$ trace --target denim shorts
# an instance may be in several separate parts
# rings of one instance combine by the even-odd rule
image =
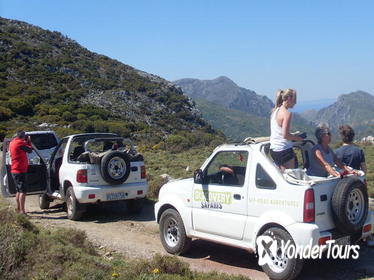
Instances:
[[[283,165],[287,162],[294,158],[296,158],[296,156],[292,148],[287,149],[282,151],[276,151],[270,150],[271,157],[272,157],[274,161],[278,166]]]

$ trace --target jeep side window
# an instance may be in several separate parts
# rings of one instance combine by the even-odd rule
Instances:
[[[207,183],[212,184],[230,186],[243,186],[244,182],[247,164],[248,156],[248,152],[244,151],[224,151],[216,154],[215,156],[209,164],[206,170]]]
[[[256,187],[262,189],[276,189],[276,184],[263,168],[260,164],[257,164],[256,169]]]
[[[74,139],[71,144],[69,150],[69,162],[77,162],[77,157],[78,159],[79,155],[83,153],[84,151],[83,143],[85,143],[82,141],[86,139],[79,139],[79,141],[73,141],[76,139]]]

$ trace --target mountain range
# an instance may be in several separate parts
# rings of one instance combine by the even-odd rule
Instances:
[[[260,95],[253,91],[240,87],[227,77],[222,76],[212,80],[182,79],[172,82],[182,88],[182,91],[194,100],[203,117],[216,128],[222,131],[230,140],[239,141],[249,136],[256,137],[270,134],[270,115],[274,105],[268,97]],[[311,122],[301,117],[301,115],[295,113],[293,116],[293,131],[304,131],[312,135],[313,127]]]
[[[318,111],[312,116],[312,122],[316,125],[319,123],[323,122],[327,123],[334,132],[337,132],[340,125],[347,124],[351,125],[354,129],[358,138],[364,137],[370,135],[374,135],[374,96],[369,93],[362,91],[357,91],[347,94],[343,94],[338,97],[337,101],[329,106]]]
[[[217,133],[201,116],[191,100],[177,87],[165,79],[139,70],[103,55],[95,54],[58,32],[45,30],[36,26],[10,19],[0,18],[0,138],[12,134],[18,129],[38,129],[40,125],[47,125],[63,135],[79,132],[116,132],[123,136],[152,144],[168,139],[172,135],[183,135],[172,140],[178,144],[181,138],[188,139],[196,144],[200,141],[206,142],[218,137],[222,140],[222,134]]]
[[[256,94],[256,92],[240,87],[227,77],[222,76],[212,80],[182,79],[172,82],[181,87],[184,92],[194,100],[200,100],[202,99],[217,104],[229,109],[238,110],[258,116],[268,116],[273,106],[272,101],[267,97]]]

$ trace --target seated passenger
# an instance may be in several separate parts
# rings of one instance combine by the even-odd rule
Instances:
[[[315,131],[315,135],[317,139],[318,143],[312,149],[312,155],[309,167],[307,171],[307,175],[313,176],[326,177],[330,175],[335,176],[340,176],[340,173],[333,168],[335,163],[339,168],[343,169],[347,173],[354,173],[337,158],[335,154],[329,146],[331,139],[331,134],[330,130],[326,124],[320,124]]]
[[[343,143],[342,147],[338,148],[335,152],[339,160],[340,160],[345,164],[357,170],[363,170],[367,174],[367,169],[365,161],[364,151],[359,147],[353,144],[353,140],[355,135],[354,130],[348,125],[344,125],[339,128],[339,130]]]

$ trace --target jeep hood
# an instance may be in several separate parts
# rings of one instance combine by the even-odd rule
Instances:
[[[175,195],[182,198],[192,198],[192,191],[193,185],[194,183],[193,178],[186,178],[188,179],[175,180],[167,182],[169,183],[164,184],[160,190],[159,196],[159,200],[162,200],[167,194],[167,196],[171,195]]]

